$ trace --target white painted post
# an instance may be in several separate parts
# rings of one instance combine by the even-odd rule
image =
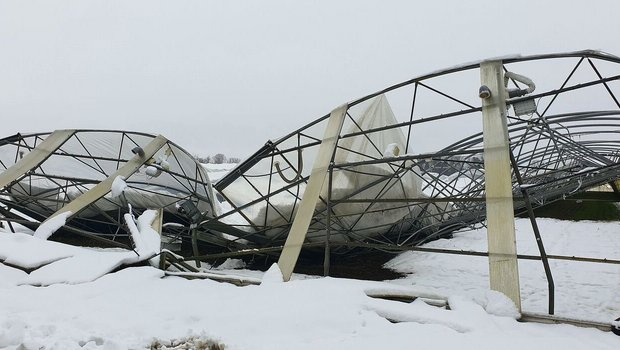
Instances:
[[[337,108],[331,112],[321,145],[313,165],[312,171],[305,189],[303,197],[300,203],[292,225],[278,262],[278,265],[283,275],[284,281],[289,281],[295,266],[308,230],[320,193],[328,172],[328,168],[337,145],[338,138],[340,134],[348,106],[346,104]]]
[[[66,130],[56,130],[36,147],[13,165],[0,173],[0,189],[2,189],[8,185],[24,176],[25,174],[38,166],[51,156],[50,155],[63,145],[74,134],[76,130],[68,129]]]
[[[514,221],[514,212],[512,190],[512,186],[506,113],[506,93],[504,85],[502,61],[488,61],[480,65],[482,85],[489,88],[491,96],[482,100],[484,155],[486,203],[489,261],[490,288],[506,295],[513,301],[520,311],[521,304]]]

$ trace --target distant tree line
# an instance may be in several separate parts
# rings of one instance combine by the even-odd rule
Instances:
[[[225,155],[221,153],[218,153],[212,156],[211,155],[203,156],[195,155],[195,157],[199,162],[204,164],[209,163],[215,164],[234,163],[238,163],[242,160],[241,159],[236,157],[231,157],[229,158]]]

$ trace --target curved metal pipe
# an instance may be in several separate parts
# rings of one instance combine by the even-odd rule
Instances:
[[[298,169],[294,178],[292,179],[288,179],[283,173],[280,167],[280,165],[278,161],[274,162],[274,166],[276,170],[279,175],[285,182],[290,184],[295,182],[302,178],[303,164],[302,149],[298,149]]]

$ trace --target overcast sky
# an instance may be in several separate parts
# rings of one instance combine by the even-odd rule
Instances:
[[[2,137],[18,132],[50,131],[59,128],[92,128],[123,129],[162,134],[195,154],[206,155],[218,153],[244,158],[270,138],[274,139],[329,112],[333,107],[401,81],[435,70],[474,60],[517,53],[526,54],[568,51],[593,48],[620,55],[620,1],[291,1],[65,1],[0,1],[0,112]]]

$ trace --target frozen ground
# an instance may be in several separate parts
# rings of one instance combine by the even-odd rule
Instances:
[[[496,294],[487,292],[486,260],[482,258],[406,253],[392,260],[389,265],[412,275],[396,281],[377,282],[297,276],[291,283],[280,283],[277,271],[271,270],[260,286],[237,287],[208,280],[188,280],[178,277],[165,277],[161,271],[150,267],[136,267],[109,274],[90,282],[75,284],[57,283],[44,288],[23,284],[26,272],[0,264],[0,349],[144,349],[157,338],[163,342],[186,337],[213,339],[226,345],[228,349],[498,349],[618,349],[620,338],[608,332],[562,325],[519,323],[512,318],[495,315],[510,315],[510,304]],[[554,262],[559,313],[608,321],[620,315],[620,267],[597,264]],[[540,219],[540,224],[549,253],[620,258],[620,224],[557,221]],[[544,311],[546,304],[546,285],[539,261],[520,265],[525,310]],[[372,299],[364,295],[367,290],[400,290],[440,294],[450,298],[451,311],[429,306],[420,301],[409,304]],[[484,230],[457,234],[454,240],[432,242],[429,246],[453,247],[461,249],[484,250]],[[519,252],[535,254],[535,247],[525,220],[517,220]],[[75,255],[73,247],[57,246],[51,249],[61,255]],[[261,277],[257,271],[234,270],[234,274]],[[15,245],[13,255],[18,256],[21,248]],[[96,259],[79,264],[97,265]],[[404,322],[391,323],[386,318]],[[25,262],[39,260],[23,258]]]
[[[550,265],[555,285],[555,313],[562,316],[607,322],[620,316],[620,265],[550,260]],[[387,263],[386,267],[408,274],[408,277],[392,282],[427,290],[441,295],[460,294],[476,298],[481,296],[488,284],[488,260],[484,257],[449,255],[418,252],[407,252]],[[561,220],[539,218],[537,220],[547,254],[613,259],[620,260],[620,222],[562,221]],[[529,260],[520,260],[519,265],[522,307],[525,312],[547,313],[548,304],[547,284],[542,262]],[[486,228],[473,231],[456,233],[453,239],[444,239],[428,243],[428,247],[483,251],[487,251]],[[538,255],[538,251],[529,219],[517,219],[515,223],[516,229],[518,254]]]

